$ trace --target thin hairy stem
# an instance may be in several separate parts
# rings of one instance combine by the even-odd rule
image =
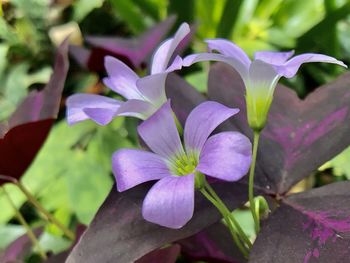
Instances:
[[[26,230],[26,232],[33,245],[37,250],[39,254],[42,259],[47,260],[47,256],[43,249],[41,247],[38,240],[37,239],[31,228],[28,224],[25,219],[21,213],[17,208],[10,196],[4,187],[2,187],[3,192],[6,198],[7,198],[10,205],[14,211],[17,218],[20,223]]]
[[[252,244],[250,240],[247,236],[234,216],[231,212],[226,206],[221,199],[207,181],[205,179],[205,188],[208,189],[209,193],[214,197],[225,212],[232,222],[237,231],[240,236],[248,246],[250,250],[252,248]]]
[[[256,233],[260,232],[260,224],[259,220],[258,211],[256,211],[254,199],[254,178],[256,162],[258,145],[259,143],[260,132],[254,131],[253,150],[252,161],[249,174],[249,197],[250,209],[254,220]]]
[[[222,207],[215,199],[215,198],[210,195],[205,188],[201,188],[203,189],[200,189],[201,193],[216,207],[222,215],[229,229],[233,239],[235,243],[245,258],[248,258],[249,254],[249,252],[247,248],[243,245],[241,240],[239,238],[232,224],[230,219],[228,217],[226,212]]]

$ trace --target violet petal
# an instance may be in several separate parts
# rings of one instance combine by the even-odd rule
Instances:
[[[251,62],[251,61],[248,56],[240,47],[236,45],[232,42],[225,39],[208,39],[205,41],[208,45],[209,50],[211,51],[215,50],[226,56],[237,59],[238,60],[248,68]]]
[[[176,48],[179,44],[186,36],[190,31],[190,27],[187,23],[183,23],[179,28],[175,34],[174,37],[167,40],[160,46],[154,54],[152,61],[151,75],[152,74],[154,74],[164,72],[167,68],[171,58]]]
[[[143,217],[148,221],[167,227],[177,229],[182,227],[192,218],[194,210],[194,174],[189,174],[191,175],[177,177],[175,176],[169,176],[162,179],[153,186],[147,194],[144,200],[142,210]]]
[[[110,56],[105,56],[105,67],[109,77],[103,79],[104,84],[111,89],[121,95],[127,99],[141,99],[142,97],[136,86],[136,82],[139,78],[132,69],[131,69],[125,64],[121,61],[115,58]]]
[[[115,115],[122,102],[114,99],[99,95],[91,94],[76,94],[69,97],[66,102],[67,108],[67,120],[70,125],[74,124],[81,121],[88,119],[92,119],[99,124],[104,125],[108,123]],[[105,121],[110,120],[107,122]]]
[[[254,59],[257,60],[261,60],[267,63],[275,65],[280,65],[284,63],[294,54],[294,50],[286,52],[262,51],[260,51],[255,53],[254,55]]]
[[[303,63],[318,62],[330,63],[339,65],[347,68],[347,67],[343,62],[336,59],[327,55],[310,53],[306,53],[294,57],[288,61],[283,65],[276,67],[277,70],[280,75],[286,77],[286,78],[290,78],[294,77],[300,67]]]
[[[196,169],[205,174],[213,177],[227,181],[237,181],[247,174],[251,161],[252,147],[248,138],[239,132],[221,132],[221,133],[211,136],[204,145],[199,159],[199,163]]]
[[[200,152],[204,144],[209,136],[214,130],[214,129],[224,121],[239,112],[239,109],[230,108],[223,105],[219,103],[212,101],[206,101],[201,104],[194,109],[189,115],[186,121],[184,132],[184,140],[187,153],[189,153],[192,151]]]
[[[129,189],[137,185],[148,181],[160,179],[170,175],[169,169],[163,159],[157,155],[153,153],[145,151],[140,150],[128,149],[121,149],[114,153],[112,159],[112,163],[113,173],[116,179],[117,185],[117,189],[121,192]]]
[[[117,112],[116,115],[121,116],[126,116],[135,117],[144,120],[146,119],[153,114],[156,110],[156,108],[150,103],[146,101],[140,100],[132,99],[122,103]]]
[[[150,148],[154,152],[170,160],[175,157],[179,155],[184,155],[184,151],[175,123],[172,111],[170,104],[170,101],[168,101],[158,110],[150,117],[138,126],[138,131],[141,137],[144,141]]]
[[[197,54],[193,54],[188,56],[183,59],[183,66],[187,67],[190,66],[195,63],[203,61],[214,61],[223,62],[228,64],[236,70],[240,75],[243,80],[246,80],[248,77],[248,73],[249,67],[248,67],[238,59],[234,57],[229,57],[225,55],[221,54],[213,53],[199,53]]]
[[[160,106],[167,101],[166,95],[165,92],[165,83],[167,75],[166,73],[160,73],[158,74],[150,75],[139,79],[136,83],[138,89],[142,94],[145,98],[146,98],[156,106]]]

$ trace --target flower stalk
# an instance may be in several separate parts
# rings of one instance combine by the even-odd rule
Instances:
[[[8,193],[4,187],[2,187],[2,190],[10,205],[14,211],[17,218],[20,223],[25,229],[28,237],[31,241],[33,245],[37,250],[40,256],[43,260],[47,260],[48,259],[46,254],[42,248],[41,247],[35,235],[30,227],[21,213],[16,207],[16,206]]]
[[[65,236],[74,241],[75,239],[75,235],[72,231],[67,228],[59,221],[45,209],[35,197],[18,181],[14,182],[17,186],[23,193],[27,198],[30,203],[43,214],[47,221],[48,221],[54,224],[63,232]]]
[[[64,234],[67,237],[73,241],[75,240],[75,235],[72,231],[67,228],[59,221],[44,208],[36,198],[32,195],[28,189],[16,179],[10,176],[2,175],[0,175],[0,179],[3,180],[11,182],[17,186],[27,198],[30,203],[44,215],[44,219],[56,225]]]
[[[249,198],[250,208],[254,221],[256,234],[260,231],[260,225],[258,212],[255,208],[254,195],[254,179],[256,162],[258,145],[260,136],[260,131],[254,131],[253,148],[252,162],[251,165],[249,175],[249,188],[248,192]]]
[[[200,189],[201,193],[217,208],[222,215],[229,229],[233,239],[235,243],[244,256],[244,257],[248,258],[249,252],[252,247],[252,243],[251,242],[233,215],[213,189],[205,179],[204,182],[204,187]]]

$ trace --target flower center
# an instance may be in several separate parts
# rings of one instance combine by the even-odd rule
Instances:
[[[197,158],[186,156],[188,155],[184,155],[180,157],[175,161],[174,170],[173,172],[177,175],[182,176],[190,174],[195,172],[195,168],[197,167],[198,163],[199,162],[195,159]]]

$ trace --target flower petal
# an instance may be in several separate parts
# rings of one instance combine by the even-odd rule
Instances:
[[[103,126],[106,125],[111,122],[116,115],[116,112],[117,111],[104,108],[84,108],[83,111],[89,119],[93,120],[94,121],[98,124]]]
[[[111,89],[121,95],[127,99],[142,99],[142,97],[136,86],[136,82],[139,78],[128,66],[119,60],[115,58],[110,56],[105,56],[105,67],[109,77],[103,79],[104,84]]]
[[[92,119],[99,124],[104,125],[111,121],[115,115],[122,102],[114,99],[103,96],[91,94],[76,94],[69,97],[66,102],[67,108],[67,120],[70,125],[74,124],[81,121],[88,119]]]
[[[153,114],[157,109],[150,103],[146,101],[141,100],[131,99],[121,104],[116,114],[119,116],[126,116],[135,117],[140,119],[145,120]]]
[[[258,59],[270,64],[276,65],[280,65],[284,63],[294,54],[294,50],[286,52],[263,51],[255,52],[254,59]]]
[[[248,138],[239,132],[223,132],[218,134],[217,134],[210,137],[205,144],[199,158],[199,163],[196,169],[205,174],[213,177],[227,181],[236,181],[240,179],[245,175],[246,175],[249,169],[251,161],[252,147]]]
[[[188,56],[183,59],[183,66],[186,67],[190,66],[195,63],[203,61],[217,61],[226,63],[235,69],[240,75],[243,80],[246,80],[248,77],[248,73],[249,67],[245,65],[242,61],[234,57],[229,57],[225,55],[213,53],[200,53],[196,54],[193,54]]]
[[[154,223],[167,227],[177,229],[182,227],[192,218],[194,210],[194,174],[189,174],[191,175],[177,177],[173,176],[166,177],[157,182],[150,190],[147,194],[144,200],[142,210],[143,217],[148,221]]]
[[[240,47],[236,45],[232,42],[225,39],[208,39],[205,41],[208,45],[209,50],[211,51],[215,50],[226,56],[237,59],[238,60],[248,68],[251,62],[251,61],[246,53]]]
[[[310,53],[306,53],[294,57],[288,61],[283,65],[276,67],[278,74],[287,78],[291,78],[294,77],[300,67],[303,63],[317,62],[321,62],[337,64],[339,65],[347,68],[347,67],[343,62],[336,59],[327,55]]]
[[[176,126],[170,104],[170,101],[168,101],[158,110],[151,116],[146,120],[138,126],[138,131],[141,137],[151,150],[156,153],[170,160],[179,155],[183,156],[184,152]]]
[[[129,189],[137,185],[148,181],[160,179],[171,175],[166,164],[161,157],[153,153],[145,151],[140,150],[128,149],[121,149],[114,153],[112,159],[112,165],[113,173],[116,179],[117,185],[117,189],[121,192]]]
[[[245,82],[247,91],[251,96],[256,97],[267,97],[272,96],[275,87],[280,77],[275,69],[276,68],[272,65],[260,60],[254,60],[251,64],[249,71],[249,78],[247,82]]]
[[[210,134],[214,131],[214,129],[224,121],[239,112],[239,109],[235,109],[227,107],[219,103],[212,101],[208,101],[202,103],[193,110],[189,115],[186,121],[184,131],[184,139],[186,150],[189,155],[192,150],[199,153]]]
[[[190,27],[187,23],[183,23],[176,32],[174,37],[167,40],[160,46],[154,54],[152,61],[151,75],[152,74],[161,73],[166,71],[167,68],[171,58],[176,48],[179,44],[186,36],[190,31]]]
[[[167,73],[160,73],[158,74],[150,75],[139,79],[136,83],[137,86],[139,90],[145,98],[149,100],[155,106],[159,107],[167,101],[165,90],[165,82],[167,77]]]
[[[169,73],[182,68],[182,65],[183,61],[181,57],[177,55],[171,64],[166,70],[165,72]]]

